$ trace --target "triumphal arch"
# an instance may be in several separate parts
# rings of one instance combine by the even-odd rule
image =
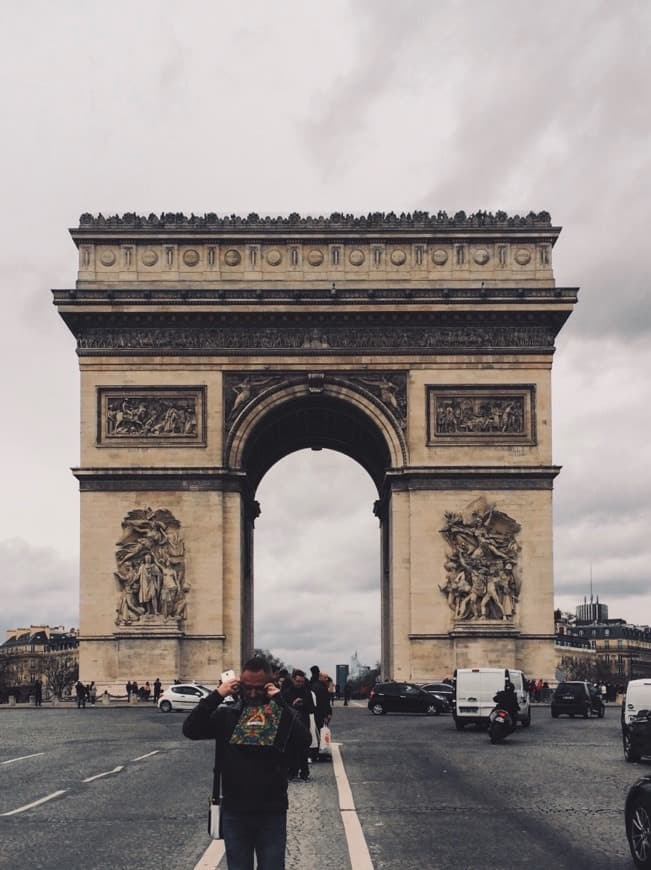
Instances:
[[[76,338],[81,374],[81,462],[74,472],[81,490],[81,677],[102,685],[155,677],[213,681],[222,668],[237,665],[253,646],[253,547],[257,484],[275,461],[300,448],[330,448],[349,455],[364,467],[376,485],[381,552],[382,664],[385,677],[415,679],[449,675],[456,666],[511,664],[541,677],[553,677],[552,487],[559,469],[552,464],[550,377],[555,338],[576,302],[577,289],[557,287],[552,270],[552,250],[560,232],[546,212],[525,215],[418,213],[317,217],[126,215],[106,218],[84,214],[71,234],[80,255],[75,288],[54,291],[54,303]]]

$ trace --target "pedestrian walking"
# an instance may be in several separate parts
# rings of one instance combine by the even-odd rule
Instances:
[[[296,668],[292,674],[292,678],[283,684],[283,695],[288,704],[298,715],[305,729],[309,735],[310,727],[310,714],[314,714],[316,710],[312,697],[312,692],[307,682],[305,672]],[[294,780],[298,774],[304,782],[310,778],[308,757],[310,743],[304,750],[296,754],[290,764],[289,777]]]
[[[287,828],[289,758],[307,750],[310,738],[299,717],[286,702],[276,684],[271,681],[271,672],[266,660],[256,657],[246,662],[239,677],[226,680],[208,697],[200,701],[184,722],[183,734],[190,739],[215,739],[215,779],[213,797],[220,796],[218,782],[221,777],[221,827],[229,870],[242,870],[253,867],[254,852],[259,866],[265,870],[284,870]],[[237,698],[235,703],[223,704],[224,699],[231,694]]]
[[[33,691],[34,695],[34,704],[36,707],[40,707],[42,703],[42,683],[40,679],[36,679],[34,683],[34,687]]]
[[[84,684],[78,679],[75,688],[77,703],[78,708],[86,708],[86,688]]]
[[[157,677],[153,685],[153,703],[157,704],[161,694],[162,685],[160,679]]]

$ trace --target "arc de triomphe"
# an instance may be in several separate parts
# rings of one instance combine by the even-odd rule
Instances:
[[[445,675],[462,665],[511,665],[543,678],[553,678],[552,487],[558,468],[551,464],[551,368],[555,338],[577,300],[577,289],[555,286],[551,252],[560,232],[547,214],[385,214],[274,218],[127,214],[110,218],[85,214],[71,234],[80,255],[75,289],[53,290],[55,306],[76,338],[81,374],[81,465],[74,470],[81,490],[80,677],[103,686],[151,678],[213,680],[224,667],[237,666],[253,645],[253,542],[257,486],[269,467],[290,452],[307,447],[327,447],[348,454],[365,468],[376,485],[381,551],[382,663],[384,676],[410,680]]]

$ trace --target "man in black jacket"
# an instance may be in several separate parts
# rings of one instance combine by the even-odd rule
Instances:
[[[229,870],[248,870],[253,867],[254,850],[261,870],[284,870],[285,862],[288,767],[291,756],[309,747],[310,737],[296,713],[287,706],[274,682],[265,659],[253,658],[245,663],[240,676],[226,681],[208,697],[200,701],[184,722],[183,734],[190,739],[215,739],[215,774],[221,776],[221,823]],[[222,704],[228,695],[240,695],[236,703]]]

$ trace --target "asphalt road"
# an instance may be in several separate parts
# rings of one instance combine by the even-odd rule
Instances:
[[[396,714],[373,718],[363,707],[338,707],[333,722],[333,739],[339,743],[355,803],[375,870],[484,870],[528,867],[543,870],[629,870],[633,867],[624,833],[623,804],[628,787],[642,772],[651,772],[651,764],[629,765],[622,758],[618,710],[609,707],[605,720],[551,719],[548,707],[534,709],[532,728],[518,731],[502,745],[492,747],[485,732],[455,730],[450,716],[434,718]],[[181,736],[182,713],[162,714],[149,705],[123,708],[0,709],[0,868],[29,868],[194,868],[209,844],[205,829],[212,762],[212,744],[188,741]],[[314,764],[312,782],[291,784],[288,865],[292,870],[351,869],[331,764]],[[34,803],[58,792],[62,793],[41,804]],[[32,804],[25,812],[2,815]]]

